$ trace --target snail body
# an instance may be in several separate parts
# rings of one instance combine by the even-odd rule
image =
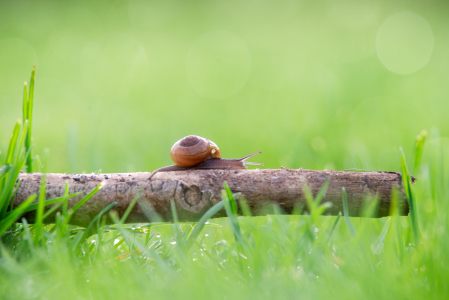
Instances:
[[[167,166],[153,171],[149,179],[157,172],[180,171],[202,169],[246,169],[248,165],[264,165],[261,163],[246,162],[246,159],[261,153],[261,151],[254,153],[239,159],[225,159],[221,158],[221,153],[219,147],[213,142],[207,139],[198,136],[190,135],[176,142],[171,149],[170,156],[176,165]]]

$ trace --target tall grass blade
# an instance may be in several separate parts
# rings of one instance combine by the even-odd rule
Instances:
[[[399,209],[398,200],[399,196],[398,195],[399,193],[397,188],[392,189],[391,201],[390,214],[392,217],[394,223],[395,223],[397,239],[396,238],[397,251],[399,255],[401,262],[403,262],[404,258],[405,249],[404,242],[402,236],[400,220],[399,215]]]
[[[243,216],[249,217],[252,216],[252,213],[250,208],[245,198],[241,196],[238,200],[240,205],[240,206]]]
[[[372,252],[375,254],[377,254],[381,252],[381,247],[384,240],[388,232],[390,226],[391,220],[391,218],[389,218],[384,225],[382,229],[381,233],[375,242],[371,247]]]
[[[221,201],[220,202],[216,204],[207,211],[196,224],[188,239],[188,242],[187,247],[191,246],[196,239],[199,235],[204,227],[206,222],[211,218],[224,207],[224,203],[225,202]]]
[[[80,237],[76,239],[72,245],[72,249],[80,248],[79,247],[79,243],[85,241],[87,237],[91,234],[91,230],[94,224],[107,212],[112,208],[117,205],[117,202],[113,202],[106,207],[95,216],[83,232],[83,233]]]
[[[236,218],[238,216],[237,207],[236,201],[234,196],[232,192],[226,182],[224,184],[225,190],[228,196],[229,202],[230,207],[233,214]]]
[[[402,181],[403,185],[408,201],[410,209],[410,215],[412,226],[413,233],[416,245],[419,246],[421,242],[419,229],[418,218],[416,207],[416,201],[411,187],[412,183],[411,177],[408,172],[405,155],[401,147],[401,159]]]
[[[36,196],[37,195],[33,195],[28,198],[22,203],[10,214],[5,218],[0,221],[0,237],[10,228],[12,224],[16,222],[24,212],[28,205],[29,205],[35,200]]]
[[[6,165],[5,165],[1,168],[0,169],[0,180],[4,177],[11,167],[12,166],[8,164]]]
[[[342,189],[342,193],[343,205],[345,222],[349,228],[352,235],[355,236],[356,232],[350,220],[349,216],[348,201],[346,191],[344,187]]]
[[[335,229],[341,217],[341,215],[338,215],[335,220],[330,231],[328,238],[328,240],[330,240]]]
[[[233,207],[236,207],[235,201],[232,192],[226,182],[224,184],[224,190],[222,190],[222,196],[226,213],[230,222],[231,227],[233,231],[234,235],[238,241],[241,241],[242,237],[242,236],[237,216],[236,209],[234,211]]]
[[[70,209],[68,211],[66,216],[64,220],[64,227],[66,227],[69,223],[71,218],[76,211],[86,202],[93,196],[102,188],[105,183],[103,182],[102,182],[98,185],[88,194],[75,205]],[[67,185],[66,184],[66,189],[68,189]]]
[[[170,200],[171,208],[172,215],[173,221],[175,224],[179,223],[178,216],[176,209],[176,207],[173,200]]]
[[[93,196],[104,186],[104,182],[102,182],[98,185],[89,193],[72,208],[70,209],[70,213],[73,214],[75,212],[86,202]]]
[[[315,198],[315,206],[318,207],[320,205],[321,201],[325,195],[328,187],[330,183],[330,178],[328,178],[325,182],[320,189],[320,190]]]
[[[177,244],[180,246],[182,246],[183,242],[182,237],[182,233],[180,228],[179,227],[179,223],[178,216],[176,208],[176,206],[173,200],[170,200],[172,216],[174,225],[173,223],[171,226],[172,232],[176,239]]]
[[[362,211],[361,216],[367,218],[372,218],[376,216],[378,207],[380,201],[378,196],[377,195],[373,197],[371,196],[370,196],[367,198],[366,198]]]
[[[42,219],[44,220],[48,217],[60,207],[63,205],[63,202],[61,202],[57,203],[58,204],[52,206],[49,210],[45,211],[45,212]]]
[[[27,84],[25,81],[24,85],[23,98],[23,122],[25,122],[28,118],[28,97],[27,88]]]
[[[62,215],[65,216],[67,215],[68,202],[69,194],[69,186],[68,181],[65,182],[64,197],[63,202]],[[73,194],[74,195],[78,193]]]
[[[21,220],[23,228],[25,235],[25,239],[27,242],[28,247],[31,251],[35,251],[35,244],[33,243],[33,239],[30,230],[29,225],[26,219],[24,218]],[[33,200],[37,197],[36,196],[35,194]]]
[[[136,194],[128,207],[120,220],[120,223],[123,224],[124,224],[132,209],[134,207],[142,192],[142,188],[141,190],[140,188]]]
[[[47,200],[44,201],[44,206],[45,206],[57,203],[75,197],[81,194],[83,192],[79,192],[65,196],[55,198]],[[39,205],[39,203],[34,203],[30,205],[29,205],[27,209],[24,211],[27,212],[32,211],[37,209]],[[11,213],[12,212],[8,212],[7,215]]]
[[[416,172],[418,169],[419,168],[422,155],[423,147],[427,135],[427,131],[426,130],[422,130],[420,134],[416,137],[416,141],[414,155],[414,169],[412,169]]]
[[[8,148],[5,162],[5,166],[7,164],[11,164],[13,160],[13,158],[15,151],[16,146],[20,131],[20,129],[21,125],[19,121],[17,121],[12,134]]]
[[[36,220],[35,224],[36,232],[36,240],[38,243],[41,239],[43,234],[43,218],[45,205],[46,187],[46,176],[44,173],[41,178],[41,183],[38,202],[38,206],[36,212]]]
[[[24,157],[26,157],[26,152],[24,156],[23,151],[22,150],[28,124],[28,121],[25,121],[22,131],[20,135],[17,139],[16,146],[14,147],[13,156],[10,163],[12,168],[9,170],[2,183],[2,188],[0,192],[0,221],[5,217],[12,195],[16,182],[22,167],[24,164]]]
[[[33,69],[31,75],[30,84],[30,88],[28,101],[27,110],[27,119],[29,122],[26,141],[25,146],[25,148],[27,151],[31,149],[31,143],[32,137],[31,133],[32,125],[32,115],[34,96],[35,73],[36,66],[34,64]],[[29,173],[33,172],[32,165],[32,159],[31,152],[30,150],[27,156],[26,155],[26,160],[27,172]]]
[[[10,209],[8,210],[13,211],[14,202],[18,191],[20,186],[22,182],[22,179],[19,179],[17,182],[14,193],[10,201]]]
[[[158,214],[154,209],[151,204],[151,203],[146,200],[142,199],[138,199],[137,203],[138,203],[148,220],[152,223],[162,223],[163,221],[162,217],[158,215]]]

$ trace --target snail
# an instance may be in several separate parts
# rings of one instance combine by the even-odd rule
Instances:
[[[178,171],[201,169],[246,169],[248,165],[263,165],[262,163],[246,162],[247,159],[261,153],[261,151],[251,154],[239,159],[222,159],[219,147],[213,142],[205,138],[193,135],[191,135],[181,139],[174,144],[170,152],[170,156],[176,165],[167,166],[155,170],[148,179],[151,179],[157,172]]]

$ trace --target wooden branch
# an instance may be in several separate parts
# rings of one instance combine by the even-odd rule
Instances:
[[[102,182],[104,182],[102,189],[79,209],[72,218],[71,223],[76,225],[85,226],[104,208],[112,202],[118,202],[114,208],[121,217],[137,192],[142,189],[138,204],[133,209],[126,222],[130,223],[149,222],[148,216],[153,210],[166,221],[172,220],[170,204],[171,198],[175,202],[180,221],[197,221],[211,207],[220,201],[224,182],[227,182],[233,193],[241,193],[254,214],[268,214],[267,210],[262,209],[269,202],[275,203],[286,213],[291,213],[296,203],[307,209],[302,186],[307,183],[315,196],[326,181],[331,180],[322,202],[331,202],[332,206],[324,214],[337,215],[343,211],[341,192],[343,186],[347,191],[350,215],[359,216],[367,194],[380,198],[377,217],[388,216],[391,192],[394,187],[399,187],[399,204],[400,214],[407,215],[409,210],[408,203],[402,189],[401,174],[394,172],[362,172],[320,171],[297,169],[259,169],[254,170],[202,170],[167,172],[158,172],[149,180],[151,174],[146,172],[113,174],[87,175],[47,174],[47,184],[46,199],[64,196],[65,181],[69,183],[70,193],[84,191],[82,195],[69,199],[69,207],[73,207],[82,197]],[[19,187],[14,204],[16,207],[31,195],[38,193],[42,173],[22,173],[19,178],[23,180]],[[32,222],[34,218],[34,213],[28,213],[24,216]],[[54,215],[45,221],[54,222]],[[221,211],[216,216],[225,216],[225,212]]]

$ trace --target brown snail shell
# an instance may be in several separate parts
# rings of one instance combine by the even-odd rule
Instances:
[[[182,167],[190,167],[199,164],[199,163],[211,158],[221,158],[221,154],[220,150],[217,145],[213,142],[205,138],[200,137],[195,135],[191,135],[181,139],[174,144],[170,151],[170,155],[175,164]]]

